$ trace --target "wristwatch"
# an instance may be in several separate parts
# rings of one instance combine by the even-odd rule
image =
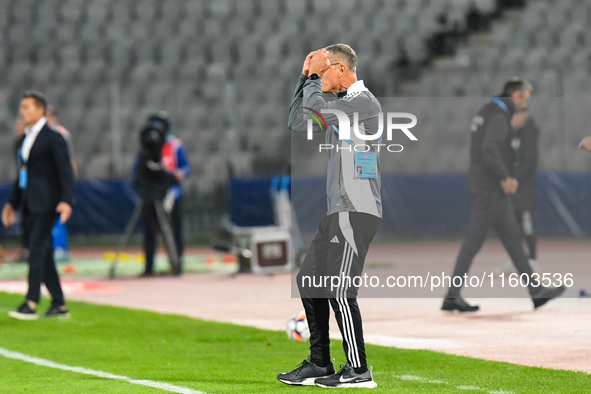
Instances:
[[[320,78],[318,74],[315,73],[311,75],[310,74],[309,79],[314,80],[318,79],[319,78]]]

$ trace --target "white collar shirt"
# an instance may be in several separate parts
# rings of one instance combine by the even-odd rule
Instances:
[[[364,84],[363,80],[358,80],[350,86],[347,90],[347,94],[360,93],[360,92],[369,91]]]
[[[21,150],[21,155],[24,162],[27,163],[29,158],[31,149],[39,133],[43,127],[46,123],[46,118],[42,117],[35,125],[30,128],[25,128],[25,132],[26,136],[23,142]]]

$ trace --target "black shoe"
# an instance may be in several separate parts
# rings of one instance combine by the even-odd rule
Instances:
[[[457,310],[460,312],[473,312],[479,310],[479,306],[475,305],[470,305],[460,297],[454,298],[445,298],[441,309],[445,311],[452,311]]]
[[[46,318],[70,318],[70,314],[67,308],[66,309],[62,309],[62,307],[57,305],[52,305],[48,310],[45,315]]]
[[[38,316],[35,311],[31,309],[28,303],[29,302],[24,302],[17,310],[11,311],[8,312],[9,317],[20,320],[37,320]]]
[[[561,286],[556,288],[542,287],[535,293],[532,296],[532,300],[534,304],[534,310],[540,307],[546,303],[550,300],[558,297],[565,291],[565,287]]]
[[[170,272],[171,272],[172,276],[179,277],[183,275],[182,269],[178,269],[172,268]]]
[[[315,385],[315,379],[326,377],[333,375],[335,371],[333,363],[331,361],[326,367],[320,367],[316,365],[311,361],[311,357],[310,356],[305,360],[295,370],[277,375],[277,379],[283,383],[291,385]]]
[[[324,378],[319,378],[315,380],[315,385],[324,388],[376,388],[377,384],[373,379],[372,374],[370,369],[363,373],[359,374],[355,372],[351,365],[347,363],[339,372],[331,376]]]

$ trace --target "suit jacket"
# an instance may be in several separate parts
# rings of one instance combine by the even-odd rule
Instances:
[[[515,111],[514,105],[510,99],[499,97],[484,106],[478,114],[472,119],[471,133],[470,169],[468,175],[468,187],[471,194],[483,192],[494,192],[504,196],[500,182],[513,174],[514,156],[511,141],[513,131],[510,122],[511,118]]]
[[[27,166],[27,184],[24,190],[19,187],[19,178],[15,181],[9,201],[12,206],[16,209],[22,206],[27,208],[31,212],[38,212],[53,211],[61,201],[73,206],[75,202],[75,183],[73,170],[66,142],[62,136],[46,123],[39,133],[31,149]],[[24,138],[19,141],[19,150],[21,145]]]
[[[17,174],[18,174],[20,167],[18,160],[19,160],[19,153],[21,149],[25,136],[26,135],[21,135],[16,138],[13,149],[14,157],[14,163],[16,163],[16,170]]]

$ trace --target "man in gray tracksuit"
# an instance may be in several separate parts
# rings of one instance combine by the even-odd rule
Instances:
[[[371,140],[379,133],[381,110],[379,102],[356,76],[356,54],[348,45],[338,44],[310,53],[307,57],[292,100],[288,127],[295,132],[305,133],[313,125],[315,131],[325,132],[325,150],[328,154],[327,187],[328,213],[320,225],[297,277],[298,286],[306,314],[310,331],[310,356],[294,371],[278,375],[278,379],[284,383],[294,385],[317,385],[323,387],[377,387],[368,368],[366,360],[361,317],[357,301],[358,286],[351,279],[361,276],[369,245],[378,230],[382,215],[379,160],[375,145],[379,139]],[[329,303],[333,309],[342,336],[347,363],[337,374],[331,361],[329,345]],[[341,283],[333,288],[330,282],[317,288],[311,283],[319,283],[326,276],[342,278]],[[327,103],[321,93],[334,93],[339,99]],[[319,120],[312,123],[309,119]]]

